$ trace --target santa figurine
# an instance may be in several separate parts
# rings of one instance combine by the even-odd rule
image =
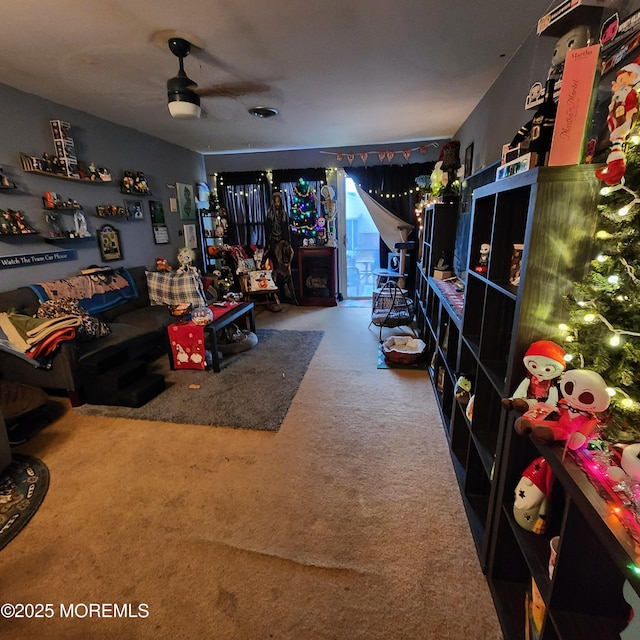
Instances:
[[[633,62],[626,65],[617,71],[616,76],[611,85],[613,93],[609,106],[607,121],[611,146],[606,162],[606,166],[596,171],[596,177],[611,186],[620,182],[626,172],[626,165],[624,147],[627,137],[635,124],[638,110],[638,97],[636,86],[640,81],[640,58],[636,58]]]
[[[547,528],[547,516],[553,481],[552,471],[546,460],[542,457],[538,457],[526,468],[514,491],[514,498],[513,513],[515,521],[525,530],[538,534],[544,534]]]
[[[566,367],[565,357],[566,353],[560,345],[548,340],[541,340],[531,344],[524,356],[523,361],[524,365],[527,370],[527,376],[520,383],[511,397],[502,399],[502,406],[508,410],[513,409],[523,413],[534,407],[539,401],[555,407],[558,400],[558,391],[556,382]]]
[[[558,401],[556,408],[540,403],[515,421],[514,428],[521,435],[530,434],[535,441],[542,444],[550,444],[555,441],[566,441],[566,447],[571,450],[576,450],[584,446],[600,422],[598,414],[608,410],[610,398],[605,381],[597,372],[585,369],[575,369],[564,374],[560,384],[562,399]]]

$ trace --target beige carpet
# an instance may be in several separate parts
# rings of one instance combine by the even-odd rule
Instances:
[[[24,531],[0,553],[0,602],[54,604],[51,619],[0,620],[2,640],[169,639],[383,640],[494,639],[502,638],[489,592],[478,563],[427,375],[424,371],[376,369],[377,331],[368,331],[369,308],[309,308],[286,307],[282,313],[260,312],[257,326],[290,329],[321,329],[326,331],[279,433],[80,416],[72,410],[17,449],[40,457],[50,467],[50,489],[42,505]],[[134,614],[148,610],[147,618],[60,618],[60,603],[131,603]],[[269,380],[248,380],[242,393],[262,393],[268,402]]]

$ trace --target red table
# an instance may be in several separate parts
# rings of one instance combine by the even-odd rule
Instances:
[[[220,372],[220,366],[217,339],[217,332],[235,320],[248,315],[249,319],[249,330],[255,334],[255,322],[254,303],[250,302],[238,303],[225,303],[224,307],[213,305],[209,306],[214,315],[214,320],[206,326],[197,325],[190,321],[183,323],[177,322],[168,326],[169,357],[171,369],[197,369],[202,370],[206,369],[205,348],[205,334],[209,335],[211,340],[212,368],[214,372]]]

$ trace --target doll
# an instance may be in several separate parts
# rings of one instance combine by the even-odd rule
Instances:
[[[616,72],[616,76],[611,85],[613,93],[609,106],[607,121],[611,146],[605,167],[599,169],[595,172],[598,179],[603,181],[608,185],[614,185],[620,182],[626,171],[624,145],[629,134],[636,122],[638,109],[638,95],[635,87],[640,81],[640,58],[636,58],[633,62],[624,66]]]
[[[477,266],[473,269],[478,273],[482,274],[486,274],[488,270],[488,264],[491,245],[487,243],[483,243],[480,248],[480,254]]]
[[[526,378],[520,383],[511,397],[502,399],[502,406],[508,410],[513,409],[523,413],[534,407],[536,403],[543,402],[555,408],[558,400],[558,391],[555,383],[567,366],[564,358],[566,354],[563,348],[551,341],[542,340],[532,343],[525,354],[523,361],[528,373]]]
[[[576,369],[565,373],[560,384],[560,390],[563,396],[558,402],[556,408],[541,403],[515,421],[514,427],[520,435],[530,434],[535,441],[542,444],[549,444],[555,441],[565,440],[567,448],[574,450],[581,448],[593,433],[600,421],[596,414],[605,411],[609,407],[610,399],[604,379],[595,371],[584,369]]]

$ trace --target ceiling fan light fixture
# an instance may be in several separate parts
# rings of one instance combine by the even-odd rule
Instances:
[[[200,117],[201,113],[201,108],[199,102],[194,102],[187,99],[182,99],[178,96],[173,96],[169,98],[168,107],[170,114],[173,118],[184,119],[196,119]]]
[[[252,115],[259,118],[269,118],[275,116],[279,114],[278,110],[274,108],[257,106],[257,107],[248,108],[248,112]]]

